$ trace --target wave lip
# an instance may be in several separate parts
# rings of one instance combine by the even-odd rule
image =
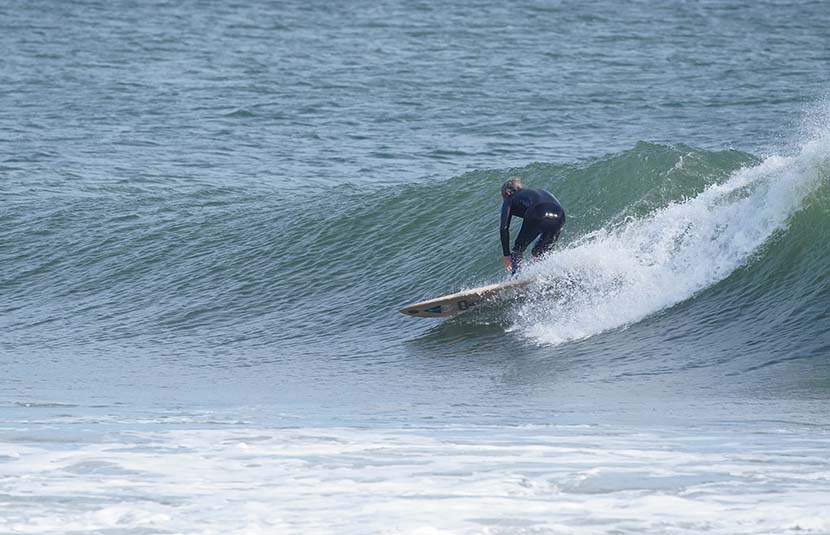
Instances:
[[[671,202],[641,217],[628,217],[617,223],[588,233],[530,269],[530,274],[539,278],[548,290],[540,289],[538,296],[520,309],[513,329],[538,342],[554,344],[585,338],[634,323],[691,298],[765,256],[778,254],[774,246],[766,247],[778,235],[786,232],[794,217],[804,210],[813,194],[824,188],[830,168],[830,134],[810,139],[794,156],[770,156],[756,165],[737,169],[724,180],[712,183],[696,195]]]

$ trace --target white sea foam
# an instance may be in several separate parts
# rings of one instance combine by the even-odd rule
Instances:
[[[727,435],[667,429],[646,431],[598,426],[546,426],[500,427],[467,426],[414,429],[369,430],[352,428],[304,429],[214,429],[116,433],[103,440],[64,448],[34,441],[14,446],[20,457],[0,463],[0,532],[41,534],[58,532],[308,534],[475,534],[714,533],[745,534],[782,533],[790,531],[825,533],[830,529],[830,463],[826,455],[830,437],[817,430],[774,429]],[[788,441],[786,451],[780,451],[782,436]]]
[[[794,156],[770,156],[756,166],[737,170],[724,182],[711,185],[696,197],[673,203],[641,219],[630,219],[615,227],[594,232],[528,269],[529,276],[541,279],[537,297],[520,308],[513,330],[541,343],[558,343],[588,337],[604,331],[628,325],[689,298],[726,277],[748,261],[778,231],[785,227],[789,218],[803,206],[806,197],[820,186],[830,170],[830,130],[815,134]]]

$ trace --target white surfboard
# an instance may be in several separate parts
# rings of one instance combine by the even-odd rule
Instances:
[[[510,294],[527,286],[532,281],[528,280],[515,280],[502,283],[494,284],[468,290],[416,303],[408,305],[400,309],[400,312],[408,316],[433,318],[453,316],[474,308],[482,304]]]

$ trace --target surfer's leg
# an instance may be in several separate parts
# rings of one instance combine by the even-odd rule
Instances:
[[[549,232],[547,233],[543,233],[532,250],[532,255],[535,257],[539,257],[548,252],[559,239],[560,232],[558,230],[554,233]]]
[[[539,257],[549,251],[558,240],[565,218],[564,211],[557,207],[557,209],[546,213],[540,224],[541,230],[541,236],[532,250],[533,257]]]
[[[536,221],[525,219],[515,242],[511,255],[511,259],[513,267],[513,275],[519,270],[524,251],[531,242],[540,234],[541,230]]]

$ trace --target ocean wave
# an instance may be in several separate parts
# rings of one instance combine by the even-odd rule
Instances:
[[[246,340],[260,347],[285,341],[315,341],[321,332],[334,336],[372,328],[378,332],[424,332],[393,312],[406,302],[499,279],[498,188],[507,175],[520,175],[529,186],[549,188],[562,200],[569,217],[558,249],[528,272],[543,282],[528,302],[500,309],[498,322],[536,344],[558,344],[633,325],[689,301],[706,300],[709,312],[752,306],[767,310],[810,307],[813,292],[826,286],[827,260],[819,228],[826,227],[828,147],[826,136],[806,142],[796,155],[761,158],[734,150],[714,151],[641,142],[629,150],[576,164],[534,163],[521,168],[476,170],[446,181],[432,180],[405,186],[343,185],[326,190],[250,191],[243,188],[150,184],[141,188],[55,197],[34,189],[30,198],[16,201],[2,217],[4,225],[0,250],[6,268],[0,280],[8,313],[2,323],[14,346],[195,335],[229,341]],[[471,315],[455,324],[462,326],[493,319]],[[349,348],[355,336],[340,339]]]

